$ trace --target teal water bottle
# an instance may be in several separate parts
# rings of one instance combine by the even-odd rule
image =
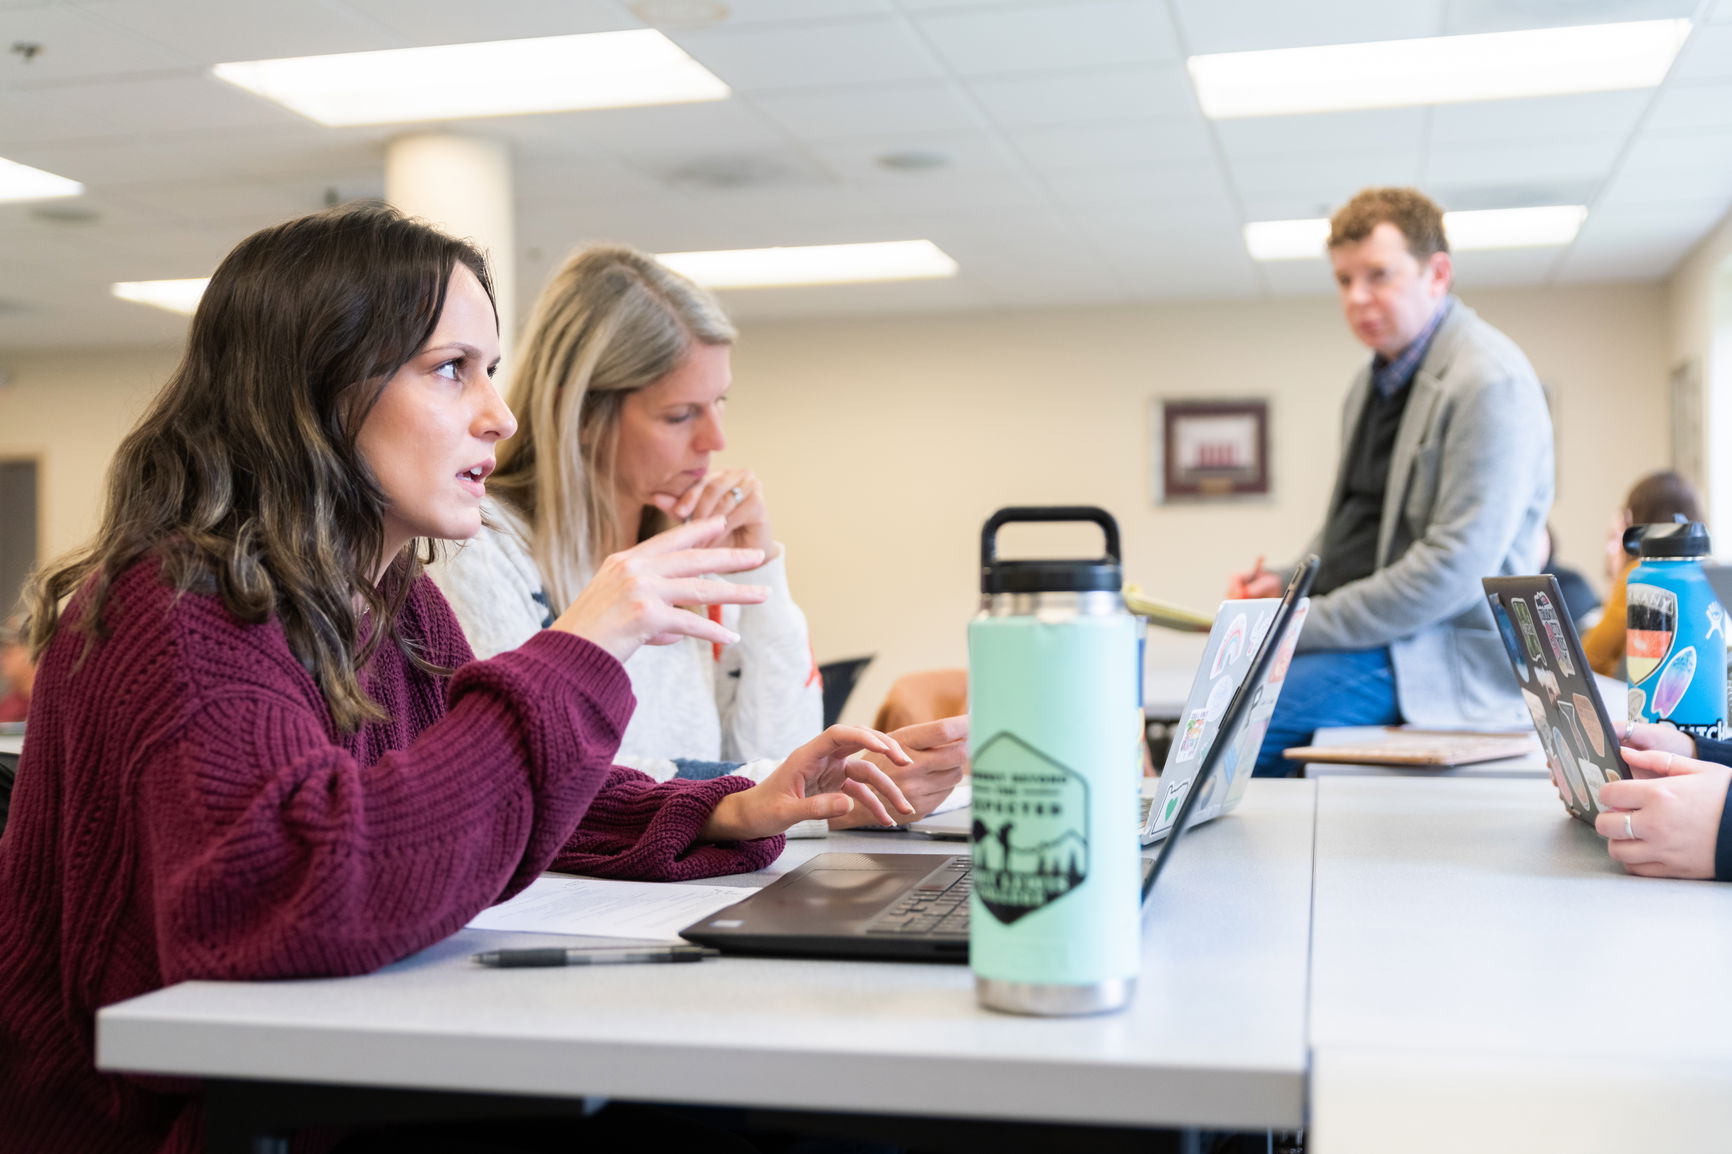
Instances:
[[[1626,668],[1629,685],[1629,720],[1634,721],[1666,721],[1692,736],[1720,739],[1726,731],[1727,691],[1725,613],[1702,571],[1701,559],[1711,553],[1708,532],[1700,522],[1634,526],[1626,533],[1626,550],[1639,540],[1640,564],[1627,576]]]
[[[982,607],[968,630],[970,726],[973,790],[970,958],[980,1002],[991,1009],[1038,1015],[1089,1014],[1121,1009],[1132,997],[1140,953],[1140,866],[1136,825],[1142,737],[1137,625],[1123,603],[1118,527],[1109,513],[1090,507],[1002,508],[984,524],[981,543]],[[1105,557],[1085,560],[1000,560],[995,556],[998,528],[1016,522],[1084,522],[1099,525],[1105,536]]]

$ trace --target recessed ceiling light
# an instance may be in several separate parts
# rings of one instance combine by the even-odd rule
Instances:
[[[216,76],[279,103],[319,123],[333,126],[408,122],[718,100],[730,95],[728,87],[660,32],[648,29],[566,36],[219,64],[212,69]]]
[[[1204,115],[1217,119],[1486,100],[1652,87],[1660,83],[1692,27],[1689,19],[1676,19],[1196,56],[1187,61]]]
[[[111,290],[115,297],[185,315],[193,314],[209,282],[209,277],[132,282],[113,283]]]
[[[1452,251],[1569,245],[1589,212],[1585,206],[1572,205],[1450,212],[1444,214],[1444,226]],[[1270,261],[1324,258],[1330,227],[1328,219],[1252,222],[1243,229],[1247,251],[1255,260]]]
[[[656,259],[700,284],[714,288],[734,288],[875,282],[953,277],[959,272],[957,263],[928,239],[907,241],[730,250],[662,254]]]
[[[21,201],[81,195],[84,189],[81,183],[38,169],[0,158],[0,201]]]

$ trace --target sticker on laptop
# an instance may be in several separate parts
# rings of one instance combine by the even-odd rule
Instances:
[[[1534,606],[1552,648],[1557,665],[1566,677],[1574,677],[1575,671],[1570,657],[1562,624],[1548,594],[1538,591],[1534,596]]]
[[[1211,718],[1220,718],[1225,714],[1236,686],[1234,678],[1224,676],[1219,678],[1211,685],[1205,704],[1206,713]]]
[[[1245,614],[1239,613],[1232,620],[1223,636],[1214,658],[1210,674],[1211,678],[1219,677],[1229,664],[1243,655],[1246,645],[1248,623]]]
[[[1208,713],[1206,709],[1199,709],[1190,712],[1183,722],[1178,750],[1176,756],[1176,763],[1181,763],[1194,757],[1207,727]]]
[[[1572,699],[1575,709],[1575,718],[1588,742],[1592,746],[1596,757],[1605,757],[1608,748],[1605,735],[1599,720],[1599,713],[1592,701],[1582,693],[1572,693]]]

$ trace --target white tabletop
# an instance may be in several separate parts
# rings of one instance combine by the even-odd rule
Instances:
[[[1316,1153],[1566,1150],[1618,1154],[1671,1149],[1725,1149],[1732,1133],[1732,886],[1628,877],[1610,858],[1592,828],[1568,818],[1547,780],[1451,781],[1331,778],[1318,782],[1311,1033],[1314,1050],[1310,1149]]]
[[[0,734],[0,753],[17,754],[22,752],[24,738],[22,734]]]
[[[187,983],[108,1008],[98,1016],[98,1066],[107,1069],[256,1079],[556,1095],[594,1095],[918,1115],[1251,1129],[1302,1124],[1306,1067],[1305,1012],[1314,784],[1301,781],[1257,781],[1238,812],[1188,834],[1145,910],[1144,970],[1134,1005],[1120,1014],[1088,1019],[1029,1019],[979,1009],[966,966],[724,958],[696,965],[490,971],[468,960],[477,949],[549,941],[531,936],[469,931],[365,978],[273,983]],[[948,852],[946,845],[908,834],[860,834],[791,844],[777,871],[827,850]]]

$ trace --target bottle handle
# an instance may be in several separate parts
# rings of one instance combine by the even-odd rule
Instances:
[[[1038,506],[1034,507],[1009,507],[998,510],[983,525],[981,540],[981,563],[983,571],[996,561],[996,536],[1000,527],[1008,523],[1061,522],[1092,523],[1101,528],[1105,539],[1106,552],[1105,561],[1117,565],[1122,559],[1118,527],[1115,519],[1105,510],[1091,506]]]

